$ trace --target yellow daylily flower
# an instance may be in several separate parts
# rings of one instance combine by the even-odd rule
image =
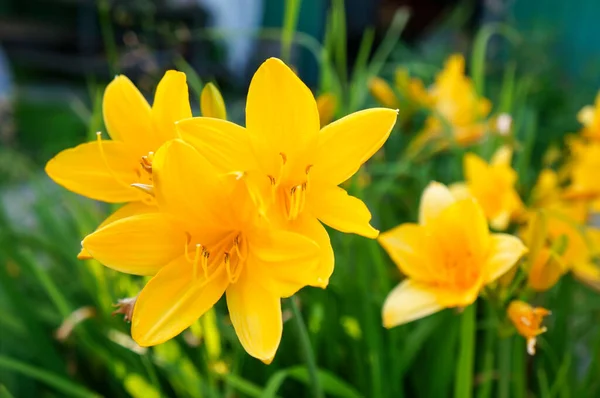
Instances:
[[[138,296],[132,315],[132,337],[140,346],[152,346],[170,339],[188,327],[207,311],[225,294],[232,323],[241,343],[249,354],[267,363],[273,359],[281,339],[282,327],[281,298],[291,296],[304,286],[316,283],[319,249],[316,243],[301,234],[274,229],[258,213],[245,184],[235,175],[218,173],[210,162],[189,145],[180,140],[172,140],[163,145],[155,155],[153,166],[154,190],[159,212],[132,216],[109,224],[86,237],[81,244],[93,257],[108,267],[126,273],[153,276]]]
[[[399,101],[394,91],[390,85],[383,79],[379,77],[374,77],[369,80],[368,86],[371,94],[382,106],[389,108],[396,109],[400,108],[399,107]]]
[[[594,257],[598,254],[600,230],[586,225],[588,216],[588,205],[584,202],[563,202],[558,183],[558,175],[553,170],[543,170],[540,175],[532,193],[534,208],[528,218],[527,228],[524,234],[524,239],[530,249],[528,256],[528,283],[531,288],[537,291],[544,291],[554,286],[565,273],[571,271],[576,278],[597,289],[600,287],[600,268],[594,264]]]
[[[333,121],[338,105],[338,101],[335,95],[331,93],[326,93],[319,95],[316,99],[317,107],[319,112],[320,126],[323,127],[327,125]]]
[[[395,84],[398,91],[412,104],[424,107],[430,107],[433,103],[433,99],[424,85],[422,80],[410,76],[409,71],[405,68],[397,68],[395,74]]]
[[[572,140],[570,144],[572,158],[567,165],[567,169],[571,180],[570,184],[565,191],[565,197],[569,199],[594,199],[600,196],[600,186],[597,181],[600,176],[600,142],[591,142],[587,143],[580,140]]]
[[[103,114],[110,141],[102,141],[99,133],[98,141],[86,143],[61,152],[47,163],[45,171],[55,182],[76,193],[94,199],[111,203],[131,202],[142,201],[152,205],[152,199],[139,188],[147,188],[151,183],[152,154],[166,141],[176,137],[175,121],[192,117],[185,73],[174,71],[167,71],[157,87],[152,108],[127,76],[118,75],[106,88],[103,99]]]
[[[203,87],[201,94],[201,110],[202,116],[215,118],[222,119],[227,119],[227,115],[225,103],[221,94],[218,88],[212,83],[208,83]]]
[[[594,106],[588,105],[582,108],[577,115],[577,119],[583,126],[581,132],[582,136],[595,141],[600,141],[600,91],[596,97]]]
[[[389,328],[421,318],[446,308],[464,307],[473,303],[484,286],[495,281],[513,267],[522,255],[526,252],[526,248],[518,238],[505,234],[490,234],[483,210],[476,200],[472,198],[456,200],[448,188],[440,183],[431,182],[422,195],[419,213],[419,224],[406,223],[380,235],[379,241],[403,274],[407,276],[386,298],[382,313],[384,326]]]
[[[182,138],[191,144],[222,172],[236,172],[243,176],[262,212],[276,225],[304,234],[318,243],[321,249],[320,286],[325,287],[333,270],[334,258],[328,234],[319,221],[339,231],[355,233],[371,238],[376,238],[379,232],[370,225],[371,213],[362,201],[349,195],[338,185],[351,177],[386,141],[397,118],[397,110],[377,108],[357,112],[340,119],[320,129],[319,115],[316,102],[309,88],[279,59],[272,58],[265,61],[256,72],[250,85],[246,108],[246,128],[221,120],[206,118],[194,118],[178,122],[177,126]]]
[[[449,128],[454,141],[461,146],[467,146],[481,139],[487,130],[487,126],[484,120],[488,115],[491,109],[491,103],[488,99],[480,97],[475,90],[472,81],[465,74],[465,62],[462,55],[455,54],[449,57],[444,68],[437,76],[433,85],[429,88],[428,93],[431,98],[433,114],[428,118],[424,129],[417,138],[417,142],[425,143],[432,140],[438,140],[445,145],[450,144],[445,132]]]
[[[514,187],[518,175],[511,167],[512,150],[507,147],[501,147],[493,156],[490,164],[473,153],[467,153],[463,159],[463,165],[466,182],[452,185],[451,189],[458,197],[471,196],[477,199],[482,207],[491,227],[501,231],[506,229],[511,221],[523,214],[524,206]]]
[[[535,348],[537,340],[537,336],[547,331],[547,327],[542,327],[541,324],[544,318],[552,313],[548,310],[541,307],[533,307],[527,303],[519,300],[514,300],[509,305],[507,312],[509,318],[519,333],[520,334],[527,339],[527,352],[531,355],[535,355]]]

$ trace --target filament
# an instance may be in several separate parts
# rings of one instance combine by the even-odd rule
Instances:
[[[195,257],[194,256],[193,267],[193,279],[196,280],[197,278],[197,274],[198,262],[200,255],[200,249],[202,245],[198,244],[196,244]]]

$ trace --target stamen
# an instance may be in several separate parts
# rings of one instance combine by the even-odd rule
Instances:
[[[242,254],[240,249],[239,246],[239,234],[234,240],[234,249],[239,259],[244,260],[245,258]]]
[[[202,254],[202,261],[201,266],[202,266],[205,278],[208,279],[208,259],[209,261],[210,253],[204,248],[203,247]]]
[[[124,186],[128,188],[130,188],[130,184],[127,183],[122,180],[114,171],[110,166],[107,160],[105,152],[103,146],[102,142],[102,138],[101,136],[102,134],[99,130],[96,134],[97,136],[97,140],[101,157],[103,162],[105,166],[108,170],[110,175],[119,183]]]
[[[292,187],[290,191],[289,207],[288,214],[288,220],[295,220],[303,209],[305,204],[306,188],[306,183]]]
[[[226,270],[228,276],[228,280],[230,281],[231,284],[232,278],[231,267],[230,260],[230,256],[228,252],[225,252],[224,255],[224,262]]]
[[[282,159],[283,165],[285,165],[287,161],[287,157],[283,152],[279,152],[281,153],[278,155],[280,155]]]
[[[203,246],[199,244],[196,244],[195,257],[194,256],[193,269],[193,280],[196,280],[198,275],[197,269],[198,267],[198,262],[200,255],[200,248]]]
[[[150,174],[152,174],[152,165],[154,154],[154,152],[149,152],[147,156],[143,156],[141,157],[141,161],[140,163],[143,169]]]

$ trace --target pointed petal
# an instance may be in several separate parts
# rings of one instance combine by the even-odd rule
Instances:
[[[222,96],[220,91],[213,83],[209,82],[203,87],[201,94],[200,105],[202,116],[226,120],[227,116],[226,107]]]
[[[465,180],[469,183],[475,181],[485,181],[489,174],[489,166],[483,159],[476,155],[472,153],[466,153],[463,159],[463,163]]]
[[[435,218],[445,209],[456,201],[450,190],[444,185],[437,182],[431,182],[423,192],[421,199],[419,211],[419,223],[423,225],[428,223],[431,220]]]
[[[272,229],[263,231],[259,234],[256,234],[249,243],[248,272],[252,272],[256,279],[261,281],[264,286],[280,297],[290,297],[306,285],[314,285],[318,283],[319,248],[317,244],[309,238],[297,233],[281,230]]]
[[[281,160],[279,156],[280,152],[285,153],[289,161],[294,162],[294,154],[309,150],[310,144],[315,144],[320,127],[318,110],[315,99],[308,88],[289,67],[280,60],[275,58],[270,58],[262,64],[252,78],[247,99],[246,114],[246,126],[250,135],[252,147],[258,155],[257,159],[269,174],[277,175]]]
[[[141,200],[145,195],[129,185],[138,181],[138,177],[135,171],[139,169],[138,159],[132,152],[130,147],[121,142],[111,141],[105,141],[101,144],[104,154],[105,162],[97,142],[90,142],[62,151],[47,163],[45,171],[55,182],[69,190],[87,197],[105,202],[114,203]]]
[[[490,247],[489,256],[484,266],[485,272],[485,282],[486,284],[494,281],[513,267],[517,262],[527,251],[527,250],[519,238],[506,234],[492,234],[490,238]]]
[[[177,122],[177,128],[181,138],[191,145],[221,172],[244,171],[253,170],[257,168],[256,161],[250,147],[249,136],[245,128],[225,120],[203,117],[197,117]]]
[[[324,288],[327,286],[334,269],[334,253],[328,233],[324,226],[311,214],[305,212],[290,225],[290,230],[302,234],[311,239],[319,246],[319,264],[316,271],[317,279],[316,283],[312,283],[309,285]]]
[[[104,121],[109,134],[113,140],[117,140],[125,142],[140,149],[141,154],[150,151],[156,150],[158,145],[154,137],[154,128],[152,124],[151,109],[148,103],[144,97],[131,81],[125,75],[118,75],[106,88],[103,99],[103,111]]]
[[[226,293],[228,307],[231,320],[237,335],[244,349],[252,356],[266,363],[270,363],[274,357],[281,339],[283,326],[281,310],[281,300],[278,296],[262,286],[259,282],[250,277],[250,274],[246,268],[236,283],[229,286]]]
[[[172,140],[163,145],[154,157],[153,166],[153,174],[156,197],[160,211],[172,214],[196,232],[210,235],[216,225],[222,230],[229,230],[228,225],[223,225],[226,221],[222,214],[228,214],[229,198],[222,180],[213,166],[190,145],[180,140]]]
[[[215,305],[223,294],[229,283],[226,273],[222,267],[217,268],[214,273],[207,280],[201,272],[194,280],[192,266],[183,256],[174,260],[159,271],[147,284],[138,297],[134,309],[132,323],[132,337],[141,346],[153,346],[169,340],[179,334]]]
[[[423,282],[435,280],[436,274],[436,266],[444,259],[439,259],[435,256],[437,252],[430,249],[436,247],[436,243],[424,227],[414,224],[406,223],[392,229],[381,234],[378,239],[379,242],[398,267],[402,273],[412,279]]]
[[[425,288],[425,287],[414,282],[409,279],[406,279],[393,289],[387,297],[383,306],[382,315],[384,327],[390,328],[419,319],[444,309],[437,301],[435,294]]]
[[[536,291],[544,291],[549,289],[557,283],[560,278],[567,270],[561,263],[561,261],[546,246],[536,250],[535,256],[531,251],[528,257],[529,257],[530,267],[528,271],[528,283],[531,288]]]
[[[307,201],[310,208],[310,212],[316,216],[320,221],[329,226],[342,232],[349,233],[355,233],[370,238],[376,238],[380,232],[370,225],[371,213],[363,202],[359,199],[349,195],[342,188],[335,186],[314,186],[307,196]]]
[[[82,242],[83,248],[94,258],[106,266],[121,272],[137,275],[153,275],[161,268],[183,253],[187,238],[180,226],[166,215],[157,213],[149,213],[130,217],[113,222],[89,235]]]
[[[499,148],[494,154],[490,162],[491,165],[505,166],[510,167],[512,158],[512,148],[506,145]]]
[[[454,183],[448,186],[448,188],[455,199],[456,200],[461,200],[473,197],[467,184],[463,182],[459,182],[461,183]]]
[[[192,114],[189,101],[189,91],[187,86],[185,73],[172,70],[168,70],[160,81],[156,90],[154,101],[151,111],[155,129],[155,133],[156,139],[162,143],[166,141],[177,137],[175,123],[180,120],[191,118]]]
[[[374,108],[353,113],[324,127],[319,134],[318,150],[311,173],[317,181],[323,181],[337,185],[348,179],[357,172],[361,165],[380,149],[387,139],[396,121],[398,111],[384,108]]]

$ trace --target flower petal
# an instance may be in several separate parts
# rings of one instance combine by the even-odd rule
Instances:
[[[314,186],[307,196],[307,202],[310,208],[310,212],[316,216],[320,221],[329,226],[342,232],[349,233],[355,233],[370,238],[376,238],[380,232],[373,228],[369,223],[372,217],[370,212],[364,203],[359,199],[349,195],[344,189],[336,186]]]
[[[338,185],[356,173],[360,167],[364,163],[379,150],[388,138],[397,118],[398,111],[384,108],[374,108],[353,113],[324,127],[319,134],[318,150],[311,173],[317,181],[325,181],[334,185]]]
[[[55,182],[71,191],[90,198],[111,203],[115,203],[140,200],[144,197],[143,193],[129,185],[138,181],[136,171],[139,167],[138,158],[132,153],[131,148],[122,142],[112,141],[105,141],[101,144],[104,155],[104,161],[98,142],[85,143],[73,148],[62,151],[47,163],[45,171]]]
[[[159,208],[163,211],[173,215],[202,236],[211,235],[215,227],[223,231],[229,230],[226,220],[222,215],[227,214],[230,203],[227,189],[213,166],[190,145],[180,140],[172,140],[163,145],[154,157],[153,166],[153,173],[155,193]]]
[[[106,266],[121,272],[138,275],[153,275],[161,268],[183,253],[186,242],[186,236],[180,225],[164,214],[150,213],[130,217],[113,222],[89,235],[82,242],[83,248],[94,258]]]
[[[263,63],[253,76],[249,89],[246,110],[246,126],[250,135],[252,147],[258,155],[257,159],[268,174],[277,175],[281,165],[281,159],[278,153],[285,153],[289,163],[294,163],[295,154],[304,153],[312,150],[311,144],[316,144],[317,137],[320,127],[319,116],[316,102],[311,92],[292,70],[280,60],[275,58],[270,58]]]
[[[289,297],[305,286],[318,284],[319,246],[309,238],[297,233],[282,230],[268,229],[256,234],[249,243],[250,254],[247,266],[257,280],[261,280],[264,286],[280,297]]]
[[[225,120],[203,117],[197,117],[181,121],[177,123],[177,128],[181,138],[191,145],[221,172],[245,171],[257,169],[256,161],[250,147],[249,136],[245,128]]]
[[[485,278],[484,283],[489,283],[494,281],[512,268],[523,255],[527,252],[527,248],[523,244],[520,239],[514,236],[506,234],[492,234],[490,237],[490,246],[488,258],[484,266]]]
[[[428,223],[431,220],[435,218],[445,209],[456,201],[456,199],[448,188],[444,185],[437,182],[431,182],[424,191],[422,195],[419,210],[419,223],[423,225]]]
[[[192,114],[189,101],[189,91],[187,86],[185,73],[172,70],[168,70],[159,83],[156,90],[154,101],[151,111],[155,129],[155,138],[161,143],[177,137],[175,122],[184,119],[191,118]]]
[[[530,267],[528,271],[528,284],[533,290],[540,291],[544,291],[549,289],[557,283],[561,276],[565,274],[568,270],[561,262],[557,255],[553,254],[550,249],[546,247],[542,247],[537,250],[535,256],[530,252],[529,256]]]
[[[316,271],[317,279],[316,283],[310,283],[311,286],[325,288],[328,284],[334,269],[334,253],[328,233],[324,226],[311,214],[304,212],[300,217],[290,224],[289,230],[302,234],[311,239],[319,246],[319,265]]]
[[[106,88],[103,99],[103,111],[104,121],[109,134],[113,140],[117,140],[125,142],[140,149],[140,155],[157,149],[157,143],[154,137],[154,128],[152,124],[151,111],[150,106],[144,97],[131,81],[125,75],[118,75],[113,80]]]
[[[415,224],[406,223],[380,234],[378,241],[395,263],[403,274],[412,279],[423,282],[435,280],[436,272],[436,267],[444,260],[434,257],[438,253],[430,248],[436,247],[435,242],[425,228],[419,225]]]
[[[260,282],[253,279],[246,268],[236,283],[229,286],[226,293],[228,307],[231,320],[237,335],[244,349],[252,356],[268,364],[274,357],[281,339],[283,326],[281,308],[281,299],[274,293],[263,287]]]
[[[135,202],[127,203],[114,212],[108,217],[99,225],[97,229],[100,229],[109,224],[118,220],[140,214],[153,213],[158,211],[157,205],[147,204],[141,201],[137,201]],[[77,257],[77,258],[81,260],[89,259],[93,258],[83,247]]]
[[[132,337],[140,346],[153,346],[169,340],[180,333],[194,322],[213,306],[223,294],[229,283],[226,273],[222,267],[217,268],[207,281],[202,272],[194,280],[192,266],[183,255],[164,267],[151,279],[138,296],[134,309],[132,323]]]
[[[389,328],[404,324],[429,315],[444,309],[437,301],[436,295],[427,289],[422,285],[416,283],[410,279],[406,279],[393,289],[386,299],[382,309],[383,326]]]
[[[463,158],[464,176],[468,183],[471,183],[475,181],[484,181],[488,180],[489,174],[489,166],[483,159],[476,155],[472,153],[466,153]]]

